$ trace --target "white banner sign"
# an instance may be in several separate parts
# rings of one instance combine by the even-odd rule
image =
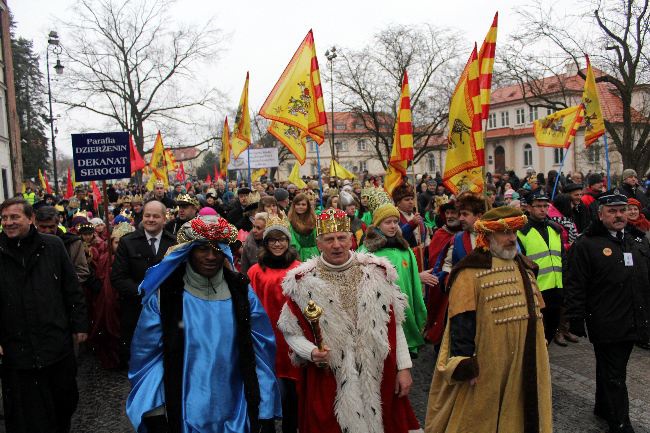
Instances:
[[[250,168],[253,169],[279,167],[278,152],[278,148],[262,148],[260,149],[250,149],[243,152],[236,160],[232,156],[227,170],[248,170],[248,158],[250,154]]]

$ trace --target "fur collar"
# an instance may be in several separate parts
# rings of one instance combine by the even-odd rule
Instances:
[[[387,238],[376,226],[372,225],[367,229],[365,238],[363,244],[370,253],[373,253],[385,247],[387,242]],[[407,250],[410,248],[407,242],[403,237],[400,231],[398,231],[395,236],[396,241],[403,249]]]
[[[317,277],[316,268],[319,257],[313,258],[287,273],[282,285],[284,294],[292,300],[302,309],[311,298],[324,309],[320,322],[324,342],[330,347],[330,367],[336,379],[337,389],[334,411],[342,431],[376,433],[384,433],[381,403],[381,386],[384,370],[384,362],[391,349],[388,343],[388,325],[392,307],[397,325],[403,322],[406,299],[394,282],[397,278],[397,273],[386,259],[363,253],[355,253],[363,273],[357,297],[358,319],[356,324],[352,323],[340,304],[337,294],[337,288]],[[295,317],[285,304],[278,325],[284,335],[301,336],[302,332]]]

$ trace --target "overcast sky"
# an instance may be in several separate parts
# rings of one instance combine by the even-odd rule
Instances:
[[[179,0],[171,15],[181,22],[200,24],[212,16],[216,27],[222,29],[230,35],[228,45],[216,67],[205,74],[205,80],[227,94],[231,106],[237,105],[247,69],[251,74],[249,96],[250,109],[257,110],[262,104],[297,47],[309,29],[313,29],[321,69],[327,64],[324,53],[330,46],[358,48],[366,44],[377,31],[390,24],[414,24],[427,23],[459,29],[466,39],[466,52],[468,56],[474,41],[481,43],[488,29],[495,12],[499,10],[499,27],[497,47],[497,57],[499,48],[498,42],[506,40],[508,34],[517,27],[515,8],[528,3],[521,0],[433,0],[331,0],[323,2],[286,0],[275,1],[261,0],[236,1],[194,0]],[[41,54],[43,71],[48,32],[56,29],[57,18],[74,16],[74,0],[8,0],[9,5],[17,23],[15,34],[34,41],[36,51]],[[70,155],[70,135],[81,118],[64,117],[58,124],[57,148]],[[555,8],[571,10],[579,0],[556,2]],[[54,112],[63,112],[62,107],[55,107]],[[62,35],[62,45],[67,42]]]

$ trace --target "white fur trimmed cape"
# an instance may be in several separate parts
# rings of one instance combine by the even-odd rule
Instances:
[[[320,324],[324,343],[331,349],[329,367],[336,381],[336,395],[334,401],[334,414],[342,432],[384,433],[384,422],[382,416],[382,380],[384,375],[385,361],[393,347],[389,343],[389,324],[393,314],[398,327],[403,320],[407,301],[396,284],[397,274],[389,261],[369,254],[355,253],[363,273],[357,295],[357,324],[353,323],[342,307],[337,294],[337,288],[318,278],[316,268],[319,257],[314,257],[288,273],[282,284],[284,294],[302,311],[310,299],[323,308]],[[277,325],[286,337],[304,337],[303,328],[288,303],[283,308]],[[408,398],[403,398],[399,405],[412,414]],[[300,399],[313,398],[319,390],[310,390]],[[404,432],[419,428],[413,415],[414,420]],[[294,362],[307,362],[294,356]],[[306,368],[313,368],[313,364],[308,364]]]

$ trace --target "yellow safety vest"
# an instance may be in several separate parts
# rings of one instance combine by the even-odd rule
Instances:
[[[539,267],[537,279],[538,286],[541,291],[554,288],[562,288],[562,264],[561,249],[562,243],[560,234],[551,227],[547,227],[549,244],[548,246],[544,239],[536,229],[531,228],[525,236],[520,230],[517,234],[518,238],[525,249],[527,257],[536,263]]]

